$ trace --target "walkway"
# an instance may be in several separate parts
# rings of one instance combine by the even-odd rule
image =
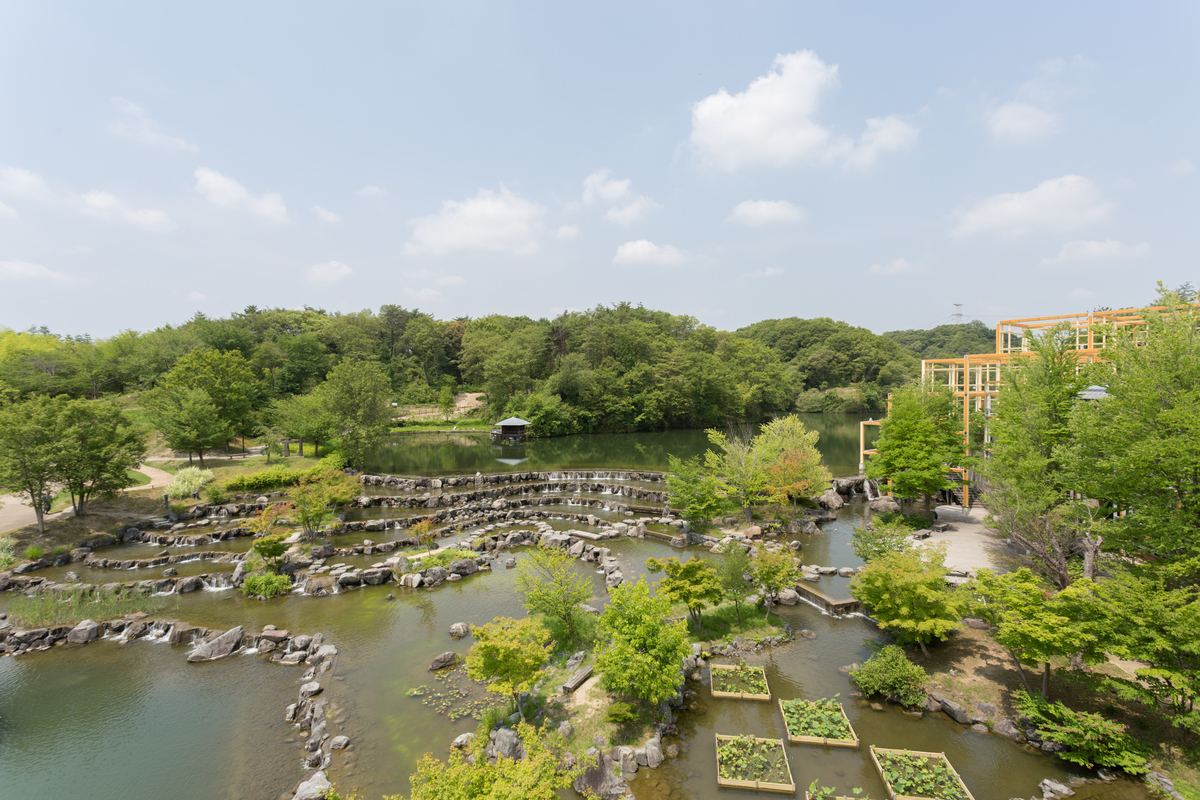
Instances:
[[[921,544],[945,542],[947,546],[946,565],[952,569],[970,573],[983,568],[1003,570],[1019,555],[1018,551],[1007,545],[989,528],[984,525],[983,520],[987,513],[985,508],[977,506],[965,511],[960,506],[937,506],[936,511],[938,522],[950,524],[953,530],[933,534]]]
[[[0,534],[27,526],[36,524],[36,514],[32,506],[22,502],[21,495],[0,495],[0,501],[3,505],[0,509]],[[135,470],[150,478],[150,483],[131,488],[122,491],[159,488],[169,485],[174,479],[174,474],[142,464]],[[46,521],[60,519],[71,515],[73,510],[69,509],[44,516]]]

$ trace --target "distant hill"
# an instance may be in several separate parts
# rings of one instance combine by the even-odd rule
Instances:
[[[977,320],[973,320],[967,323],[941,325],[928,330],[908,330],[884,332],[882,336],[894,341],[906,351],[918,359],[953,358],[969,354],[995,353],[995,333],[994,329]]]

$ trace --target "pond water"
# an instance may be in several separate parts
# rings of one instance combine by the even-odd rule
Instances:
[[[211,664],[186,665],[186,648],[142,641],[123,645],[107,641],[71,651],[63,648],[0,660],[0,798],[92,797],[143,800],[165,796],[186,800],[284,796],[301,776],[301,739],[283,719],[283,708],[294,700],[301,672],[251,656],[237,656]],[[498,567],[432,590],[377,586],[321,598],[294,596],[264,602],[249,600],[232,590],[197,592],[180,597],[171,613],[192,624],[225,629],[241,624],[256,632],[267,624],[305,633],[320,632],[341,651],[325,693],[353,747],[336,756],[329,776],[341,790],[360,790],[364,800],[409,792],[408,777],[426,751],[443,758],[453,737],[476,728],[473,718],[454,719],[427,701],[449,687],[426,670],[431,658],[447,649],[465,654],[471,640],[452,642],[447,632],[452,623],[482,624],[496,617],[524,614],[513,588],[516,571]],[[777,610],[793,629],[808,628],[817,635],[748,659],[765,666],[774,698],[819,698],[840,694],[852,723],[864,744],[945,752],[978,800],[1034,796],[1042,778],[1064,779],[1085,771],[997,736],[976,733],[939,714],[916,719],[888,705],[880,712],[850,698],[854,687],[837,668],[869,657],[868,643],[887,638],[865,618],[834,619],[804,604]],[[681,755],[656,771],[643,770],[631,785],[639,800],[713,800],[752,793],[717,789],[712,735],[744,732],[774,738],[786,735],[777,704],[712,699],[707,685],[688,683],[698,694],[679,715]],[[887,796],[864,746],[861,752],[788,745],[793,777],[801,791],[814,779],[844,791],[859,785],[874,799]],[[831,566],[858,565],[849,544],[851,525],[861,520],[865,507],[851,504],[817,536],[800,536],[805,562]],[[646,574],[645,559],[672,554],[671,548],[656,540],[619,539],[608,541],[630,580]],[[1080,789],[1080,798],[1147,800],[1144,787],[1121,782]],[[606,602],[602,575],[579,561],[574,567],[591,581],[596,604]],[[662,468],[659,454],[634,463],[595,463],[588,466]],[[846,580],[827,576],[819,586],[829,595],[844,597]],[[461,676],[450,677],[475,703],[488,697]],[[150,571],[93,570],[107,579]],[[544,469],[579,467],[579,462],[555,463],[542,454]],[[112,547],[106,555],[117,559],[141,546]],[[333,559],[364,566],[379,556]],[[587,529],[583,524],[561,520],[553,527]],[[643,446],[666,433],[636,435]],[[459,469],[476,470],[465,455],[456,461]],[[595,449],[639,448],[611,442]],[[377,542],[397,537],[390,531],[372,536]],[[12,593],[0,594],[0,611],[7,607]],[[423,698],[408,695],[421,686],[429,690]],[[720,557],[693,549],[698,558]],[[434,474],[451,471],[442,463]]]

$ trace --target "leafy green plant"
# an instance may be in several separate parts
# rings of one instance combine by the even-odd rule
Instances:
[[[76,623],[84,619],[107,620],[138,612],[149,614],[159,613],[167,604],[166,598],[136,594],[114,594],[92,595],[89,589],[80,589],[62,594],[41,594],[30,597],[17,593],[9,602],[8,611],[11,617],[22,626],[33,628]]]
[[[225,504],[228,500],[228,495],[224,487],[220,484],[214,482],[206,487],[204,493],[204,497],[208,502],[216,504]]]
[[[888,753],[876,752],[876,756],[882,769],[884,778],[895,794],[932,798],[939,800],[967,800],[967,795],[962,784],[943,757],[926,757],[907,752],[901,753]]]
[[[814,779],[806,791],[806,800],[836,800],[835,789],[831,787],[825,787],[819,786],[818,779]],[[862,795],[863,790],[860,786],[851,790],[853,794],[857,797]],[[869,800],[869,797],[864,795],[863,800]]]
[[[851,671],[850,678],[866,695],[882,695],[894,698],[904,706],[913,707],[923,704],[926,698],[925,683],[929,677],[923,668],[909,661],[901,648],[894,644],[882,648],[864,663]]]
[[[615,702],[610,705],[604,716],[605,721],[619,726],[623,726],[634,722],[637,718],[636,710],[631,704],[622,702]]]
[[[316,465],[306,468],[294,468],[278,465],[256,472],[235,476],[226,481],[224,487],[227,492],[255,492],[298,485],[306,480],[318,477],[328,470],[342,470],[345,466],[345,458],[338,454],[330,454],[320,459]]]
[[[29,545],[24,551],[25,558],[31,561],[37,560],[42,558],[45,552],[43,548],[35,545]]]
[[[738,664],[730,666],[716,665],[711,670],[712,690],[722,692],[769,695],[769,688],[762,667],[751,667],[743,661]]]
[[[785,784],[792,784],[792,779],[787,767],[782,741],[761,739],[746,735],[740,735],[717,741],[718,760],[720,777],[730,780],[758,781]]]
[[[16,562],[16,557],[13,542],[9,539],[2,539],[0,542],[0,568],[5,568]]]
[[[182,514],[188,511],[188,506],[184,503],[171,503],[169,506],[169,510],[177,514]]]
[[[1059,702],[1051,703],[1037,696],[1027,693],[1016,698],[1015,704],[1020,712],[1028,717],[1043,738],[1061,745],[1067,749],[1058,755],[1065,760],[1091,768],[1100,767],[1120,768],[1131,774],[1144,774],[1149,771],[1144,748],[1126,733],[1126,726],[1097,714],[1073,710]]]
[[[70,552],[70,548],[65,545],[59,545],[50,550],[50,556],[57,557]]]
[[[877,517],[861,526],[853,526],[852,545],[855,554],[864,561],[869,563],[888,553],[908,550],[912,545],[911,529],[901,522],[886,522]]]
[[[184,467],[177,471],[174,479],[166,490],[166,494],[173,499],[180,499],[189,497],[216,479],[211,470],[204,470],[197,467]]]
[[[782,709],[788,731],[792,736],[809,736],[833,739],[849,740],[855,738],[853,733],[843,714],[836,695],[832,698],[826,698],[814,701],[807,701],[796,699],[782,701]]]
[[[242,591],[246,596],[263,597],[271,597],[286,594],[290,591],[292,586],[290,578],[286,575],[272,574],[259,574],[257,575],[248,575],[243,582]]]
[[[434,552],[421,558],[418,565],[419,569],[428,569],[436,566],[441,567],[445,567],[456,561],[464,559],[474,559],[477,554],[472,551],[456,548],[450,548]]]

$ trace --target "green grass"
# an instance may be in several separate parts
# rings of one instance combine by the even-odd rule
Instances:
[[[393,433],[400,433],[412,430],[442,430],[449,431],[457,427],[457,431],[486,431],[491,429],[491,423],[475,419],[460,418],[446,421],[442,416],[425,418],[400,420],[393,423]]]
[[[764,618],[764,612],[755,608],[753,604],[742,602],[741,607],[741,624],[739,624],[736,609],[733,603],[728,603],[712,608],[705,609],[702,613],[702,627],[698,632],[688,617],[688,640],[693,643],[722,640],[736,636],[744,638],[756,639],[780,633],[785,625],[783,621],[777,614],[772,614],[768,620]],[[679,616],[686,617],[686,607],[680,606],[672,611]]]
[[[432,551],[421,558],[418,568],[422,570],[437,566],[444,567],[455,561],[463,559],[474,559],[478,554],[473,551],[462,549],[453,548]]]
[[[82,591],[75,591],[62,595],[47,594],[28,597],[19,594],[11,599],[8,609],[10,616],[22,626],[32,628],[77,623],[85,619],[101,621],[115,618],[138,612],[149,614],[157,613],[167,606],[167,598],[136,595],[104,595],[97,597]]]

